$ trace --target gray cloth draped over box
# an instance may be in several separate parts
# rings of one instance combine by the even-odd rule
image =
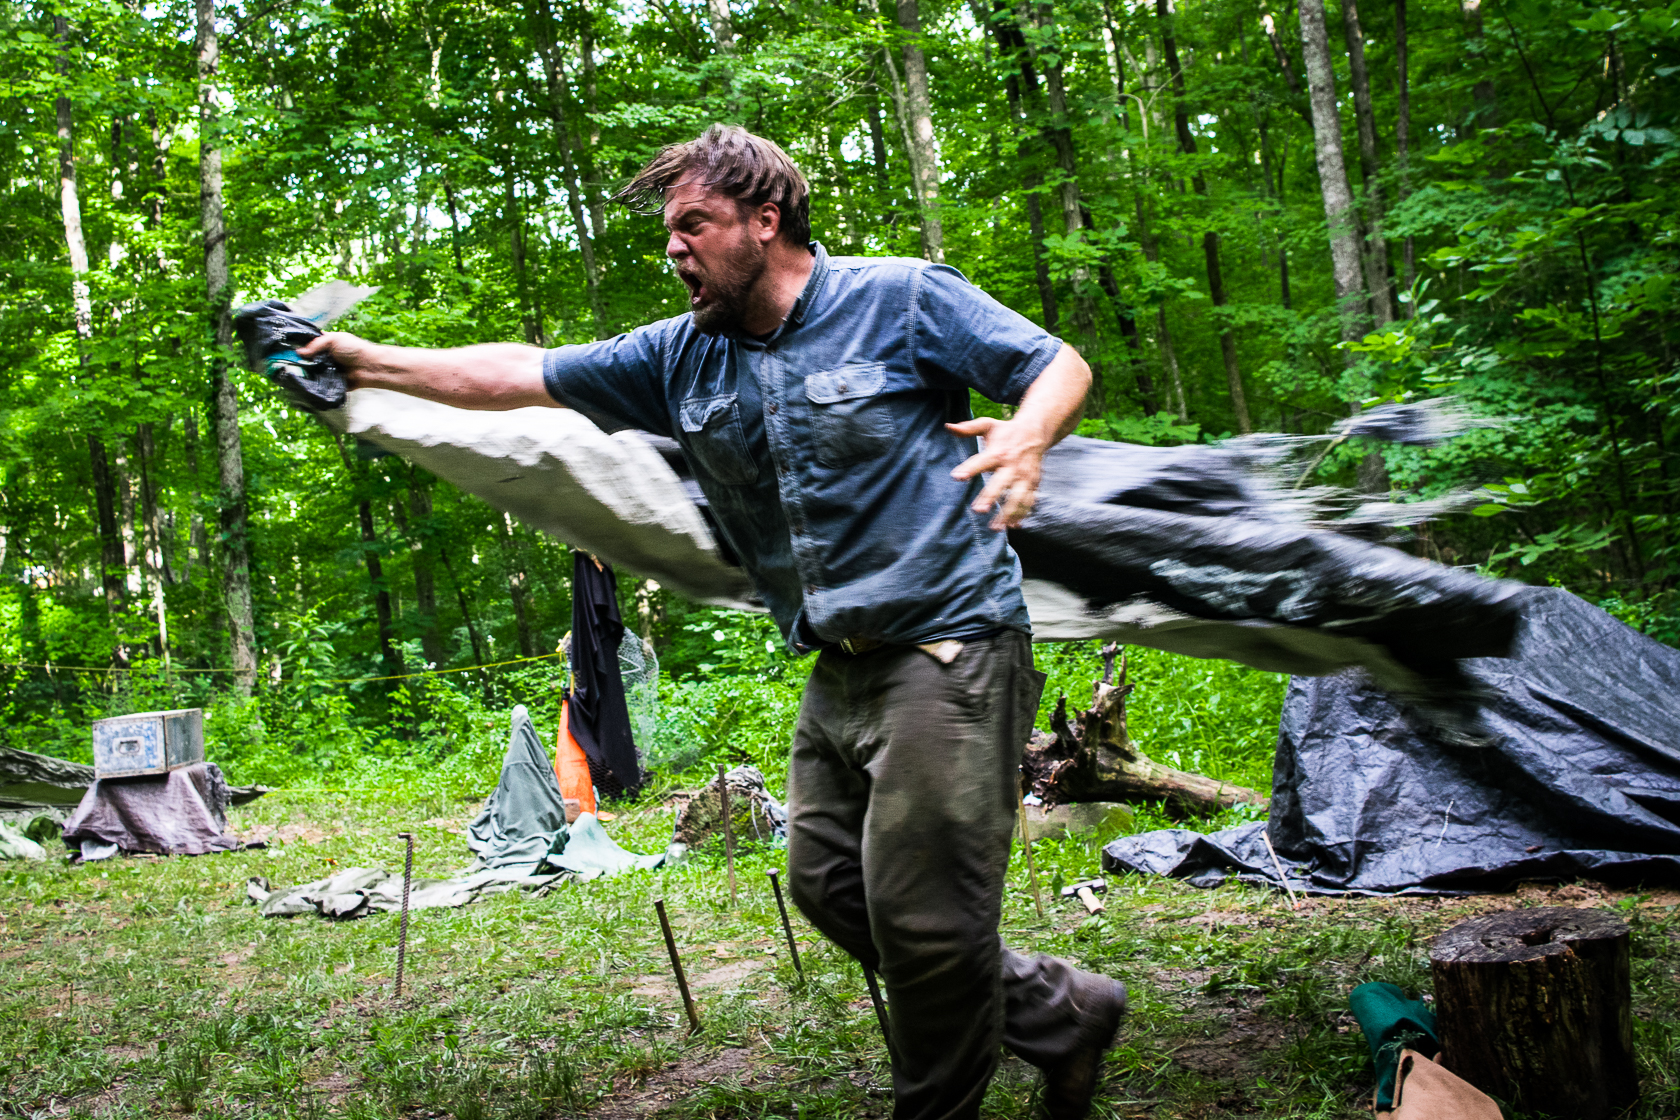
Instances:
[[[231,850],[241,847],[240,841],[225,832],[230,793],[219,766],[200,761],[160,775],[96,779],[83,796],[81,802],[62,830],[66,845],[83,850],[85,856],[111,855],[116,851],[192,855]]]
[[[1680,651],[1640,634],[1561,588],[1532,588],[1523,595],[1518,657],[1469,661],[1465,670],[1481,691],[1486,745],[1479,750],[1446,744],[1357,672],[1292,681],[1285,701],[1275,764],[1270,819],[1203,835],[1182,828],[1115,839],[1103,851],[1105,869],[1177,876],[1202,887],[1232,879],[1277,885],[1279,876],[1265,842],[1268,833],[1293,890],[1321,893],[1472,893],[1505,888],[1524,879],[1590,878],[1624,884],[1680,882]]]

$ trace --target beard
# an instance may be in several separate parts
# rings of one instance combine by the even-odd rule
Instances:
[[[743,237],[742,242],[708,269],[697,269],[682,274],[687,283],[699,282],[699,289],[691,287],[691,314],[694,327],[705,334],[739,333],[748,313],[752,290],[767,268],[767,250],[763,244],[754,239]],[[702,300],[696,304],[692,295],[698,290]]]

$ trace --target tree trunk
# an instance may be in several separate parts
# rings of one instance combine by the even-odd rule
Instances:
[[[1550,1114],[1578,1120],[1602,1120],[1630,1109],[1639,1096],[1632,1032],[1629,928],[1614,912],[1600,909],[1542,908],[1500,912],[1461,923],[1436,938],[1429,954],[1445,1066],[1474,1086],[1525,1112]]]
[[[365,565],[374,594],[378,641],[384,674],[390,677],[404,672],[401,654],[394,640],[394,621],[391,593],[383,575],[382,562],[378,551],[380,546],[373,517],[371,499],[363,497],[358,503],[358,518]]]
[[[732,57],[736,51],[734,34],[728,0],[707,0],[707,8],[715,42],[720,53]]]
[[[544,346],[544,330],[540,310],[536,308],[530,287],[527,271],[525,232],[522,214],[518,201],[517,182],[510,149],[504,157],[507,165],[504,171],[504,211],[510,239],[510,261],[515,280],[516,297],[519,301],[523,331],[528,345]]]
[[[990,27],[999,46],[1000,60],[1005,63],[1004,85],[1012,126],[1016,134],[1016,158],[1023,168],[1022,174],[1024,205],[1028,219],[1036,285],[1040,301],[1044,329],[1052,335],[1058,332],[1059,310],[1044,243],[1046,234],[1038,191],[1043,182],[1031,162],[1028,134],[1023,130],[1026,114],[1022,96],[1021,77],[1008,67],[1008,62],[1015,54],[1013,17],[1003,0],[999,0],[992,16],[988,17],[979,0],[971,0],[974,18],[983,28]],[[1031,64],[1023,60],[1023,69]]]
[[[254,621],[247,536],[247,518],[237,388],[225,357],[233,344],[228,263],[222,189],[221,129],[216,101],[219,46],[215,24],[214,0],[196,0],[201,199],[201,222],[204,240],[206,289],[210,307],[215,351],[212,357],[213,421],[216,436],[222,552],[222,589],[228,617],[231,659],[238,694],[249,696],[256,673]]]
[[[533,658],[536,654],[534,635],[530,614],[530,594],[524,554],[511,515],[504,513],[501,518],[500,526],[510,600],[515,616],[517,638],[521,656]]]
[[[1300,0],[1299,14],[1311,102],[1316,158],[1329,236],[1334,285],[1343,341],[1355,341],[1363,336],[1368,321],[1364,309],[1358,227],[1343,157],[1339,115],[1322,0]]]
[[[1399,175],[1398,184],[1398,198],[1403,202],[1409,197],[1411,188],[1409,161],[1410,126],[1409,47],[1407,23],[1407,0],[1395,0],[1395,46],[1397,74],[1396,133],[1396,151]],[[1415,286],[1415,244],[1413,236],[1408,234],[1404,240],[1403,251],[1403,282],[1408,293],[1412,292]],[[1408,318],[1415,313],[1415,308],[1409,298],[1404,310]]]
[[[926,59],[923,47],[918,0],[896,0],[896,19],[902,32],[901,53],[904,66],[904,106],[917,206],[920,211],[924,257],[937,264],[943,264],[945,260],[939,204],[940,194],[940,155],[931,117],[931,100]]]
[[[1161,28],[1164,55],[1173,87],[1175,108],[1174,117],[1179,149],[1182,154],[1195,154],[1198,148],[1189,126],[1188,106],[1185,100],[1185,81],[1173,29],[1173,12],[1170,0],[1156,0],[1156,9]],[[1233,332],[1227,326],[1219,335],[1222,359],[1227,375],[1228,390],[1239,433],[1247,434],[1253,430],[1242,381]],[[1211,229],[1204,232],[1202,242],[1211,300],[1215,308],[1223,308],[1228,302],[1224,284],[1218,233]],[[1206,198],[1209,194],[1204,175],[1199,170],[1193,175],[1192,184],[1197,195]]]
[[[1261,19],[1262,26],[1287,86],[1293,96],[1298,99],[1302,92],[1300,82],[1279,34],[1273,16],[1269,13],[1263,13]],[[1292,98],[1291,105],[1310,128],[1312,124],[1310,111]]]
[[[90,268],[81,213],[76,162],[74,152],[73,107],[67,94],[55,98],[62,222],[71,267],[74,325],[78,343],[78,361],[83,377],[91,377],[87,348],[93,337],[91,296],[87,276]],[[116,512],[117,499],[107,451],[101,436],[90,432],[87,437],[101,550],[100,582],[108,612],[119,610],[126,598],[125,557]],[[54,17],[55,35],[61,43],[56,65],[60,79],[68,81],[70,28],[66,17]],[[119,649],[117,659],[124,659]]]
[[[597,171],[593,155],[600,142],[599,127],[595,120],[598,109],[598,93],[597,70],[594,52],[593,17],[586,0],[579,0],[580,23],[579,52],[582,65],[584,130],[580,138],[580,172],[585,204],[589,214],[593,241],[598,244],[605,236],[605,203],[597,187]]]
[[[593,238],[585,217],[585,201],[573,152],[571,131],[567,118],[563,67],[555,40],[553,16],[548,0],[536,0],[531,15],[533,35],[544,69],[549,97],[549,113],[561,161],[568,208],[578,239],[585,275],[586,287],[597,339],[609,338],[610,332],[599,287],[600,277]],[[452,226],[456,223],[452,190],[448,195]]]
[[[1395,318],[1387,245],[1382,230],[1386,210],[1376,138],[1374,111],[1365,59],[1364,40],[1356,0],[1341,0],[1344,29],[1350,64],[1350,79],[1353,90],[1362,176],[1366,202],[1365,276],[1376,324],[1380,328]]]
[[[469,608],[469,603],[462,584],[450,560],[447,550],[440,547],[439,557],[456,592],[457,600],[469,638],[474,657],[474,664],[483,665],[485,660],[479,635]]]
[[[1092,707],[1077,716],[1077,725],[1068,717],[1066,696],[1060,697],[1051,721],[1054,734],[1035,732],[1024,754],[1022,769],[1027,786],[1048,806],[1071,802],[1111,801],[1141,798],[1164,798],[1176,811],[1206,812],[1242,803],[1264,804],[1266,799],[1249,789],[1158,764],[1136,749],[1130,740],[1126,725],[1126,699],[1136,687],[1127,683],[1124,659],[1120,664],[1120,681],[1114,684],[1115,657],[1120,647],[1111,643],[1104,647],[1105,671],[1103,679],[1095,684]]]
[[[1487,73],[1487,64],[1483,17],[1480,8],[1481,0],[1461,0],[1461,12],[1465,29],[1466,45],[1465,57],[1467,65],[1479,73]],[[1498,115],[1495,88],[1491,78],[1481,78],[1472,85],[1472,94],[1475,106],[1469,121],[1469,131],[1473,132],[1480,128],[1498,127]]]
[[[397,516],[400,530],[410,542],[410,558],[414,574],[416,607],[421,619],[421,640],[422,652],[429,666],[442,665],[448,658],[438,629],[436,594],[431,542],[432,530],[431,521],[433,509],[429,490],[413,481],[411,473],[408,504],[413,520],[404,517],[401,498],[393,500],[393,511]]]

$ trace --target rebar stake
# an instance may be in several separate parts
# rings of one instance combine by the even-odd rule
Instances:
[[[699,1033],[700,1023],[675,943],[663,899],[655,900],[655,908],[659,918],[679,991],[683,999],[687,1016],[691,1026],[690,1034]]]
[[[884,1039],[891,1053],[892,1047],[892,1038],[886,1006],[880,991],[875,973],[868,965],[862,965],[863,974]]]
[[[400,998],[403,990],[405,971],[406,947],[408,933],[409,901],[412,872],[414,845],[414,836],[411,832],[398,833],[398,838],[405,840],[406,845],[398,952],[395,988],[395,997]]]
[[[802,981],[804,976],[789,918],[779,883],[779,869],[770,869],[766,873],[772,885],[793,964]]]
[[[1023,844],[1030,886],[1039,920],[1043,920],[1045,915],[1036,874],[1027,819],[1027,808],[1024,798],[1021,803],[1020,824],[1020,831]]]
[[[732,906],[737,903],[737,886],[734,865],[734,846],[730,805],[725,766],[720,763],[717,768],[718,779],[720,787],[720,800],[726,846],[726,854],[728,878]]]

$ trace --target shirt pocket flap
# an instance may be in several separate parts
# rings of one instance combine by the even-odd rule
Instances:
[[[704,430],[707,424],[722,413],[732,411],[737,399],[737,394],[732,393],[705,397],[692,398],[682,402],[680,419],[683,431],[692,433]]]
[[[830,404],[878,395],[886,387],[887,373],[885,365],[880,363],[850,365],[809,375],[805,378],[806,394],[811,403]]]

